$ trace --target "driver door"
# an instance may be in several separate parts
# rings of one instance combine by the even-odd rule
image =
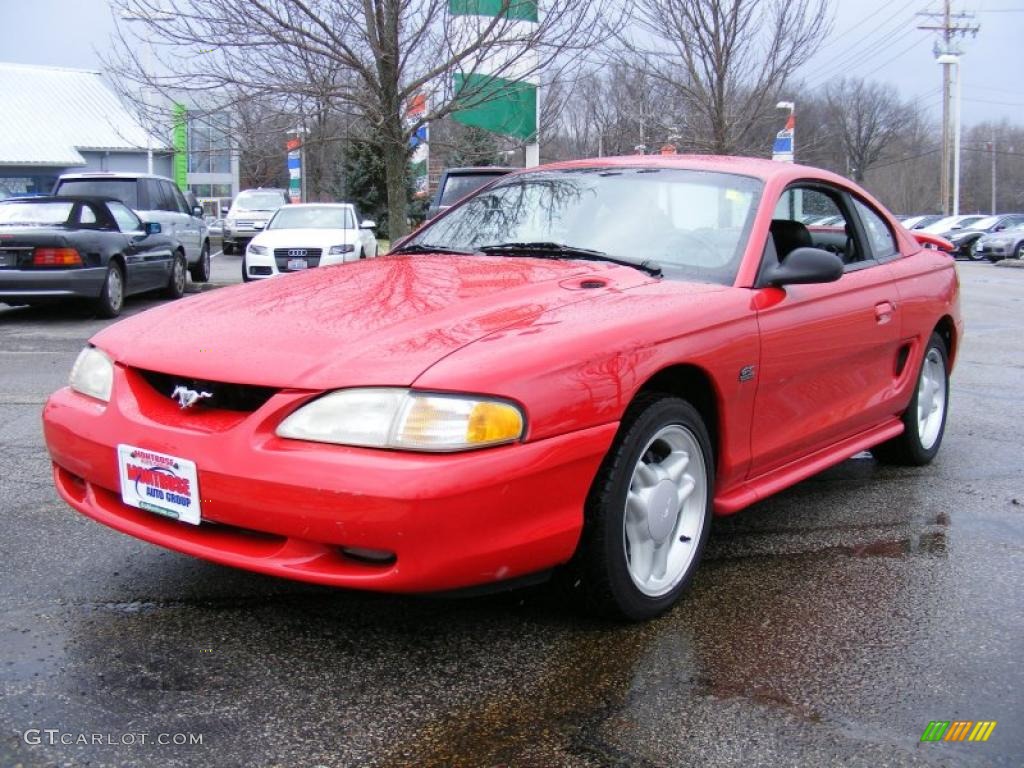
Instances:
[[[900,336],[898,294],[888,265],[876,260],[848,193],[838,188],[817,183],[789,188],[776,208],[774,229],[789,235],[766,245],[766,257],[784,258],[791,246],[808,244],[838,253],[844,262],[844,275],[834,283],[766,288],[758,318],[762,350],[753,423],[751,477],[763,474],[872,427],[890,414]],[[842,216],[839,221],[817,226],[813,224],[827,216]]]

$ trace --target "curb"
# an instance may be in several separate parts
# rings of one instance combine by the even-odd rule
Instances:
[[[1024,260],[1016,259],[1004,259],[994,263],[995,267],[1024,269]]]
[[[227,283],[223,282],[217,283],[210,282],[200,283],[189,282],[186,287],[185,292],[187,294],[196,294],[234,285],[237,283]]]

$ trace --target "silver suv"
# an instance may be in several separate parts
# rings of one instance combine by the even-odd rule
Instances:
[[[201,206],[189,206],[185,197],[172,180],[165,177],[142,173],[99,172],[64,174],[58,178],[53,191],[54,195],[83,195],[116,198],[135,211],[143,221],[157,222],[161,224],[162,233],[176,239],[184,248],[192,281],[206,282],[210,280],[211,261],[209,235]]]
[[[249,241],[264,230],[268,221],[279,208],[290,202],[287,190],[277,188],[255,188],[241,191],[233,202],[223,222],[223,250],[225,254],[232,254],[237,250],[243,253]]]

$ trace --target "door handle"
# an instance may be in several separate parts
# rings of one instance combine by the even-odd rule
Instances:
[[[884,324],[890,321],[895,310],[895,304],[890,301],[883,301],[875,304],[875,311],[876,321],[880,324]]]

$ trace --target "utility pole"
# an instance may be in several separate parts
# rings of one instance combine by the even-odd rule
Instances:
[[[935,57],[940,60],[943,69],[942,104],[942,169],[940,181],[941,207],[944,215],[950,215],[950,170],[952,154],[951,147],[951,67],[954,61],[952,57],[958,57],[961,52],[955,41],[969,34],[976,35],[980,27],[970,21],[974,18],[973,14],[964,12],[954,13],[952,9],[952,0],[943,0],[943,11],[924,11],[916,14],[929,22],[918,26],[920,30],[939,32],[940,36],[933,49]]]
[[[992,131],[992,138],[990,146],[991,154],[991,214],[996,215],[997,211],[996,202],[997,204],[996,159],[996,138],[995,129],[993,126]]]

